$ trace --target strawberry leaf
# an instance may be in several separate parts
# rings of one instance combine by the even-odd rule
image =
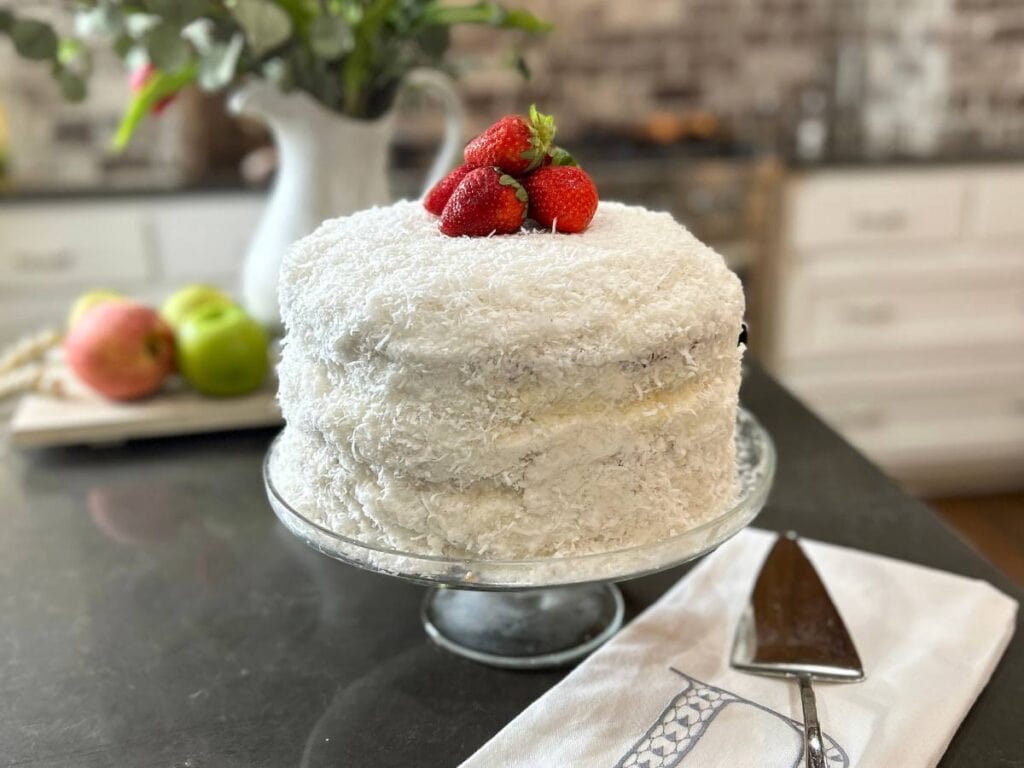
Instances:
[[[531,104],[529,111],[530,139],[531,149],[524,151],[521,156],[525,159],[530,160],[530,164],[526,171],[531,172],[540,166],[551,147],[556,131],[556,127],[553,116],[541,113],[537,109],[535,104]]]
[[[515,178],[508,174],[502,174],[499,179],[499,185],[514,187],[516,197],[519,201],[524,203],[528,202],[527,192]]]
[[[578,163],[574,157],[565,149],[556,146],[550,151],[551,163],[552,166],[571,166],[578,167]]]

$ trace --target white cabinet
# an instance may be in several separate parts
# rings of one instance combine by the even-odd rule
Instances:
[[[1024,199],[1024,168],[961,167],[946,169],[887,169],[802,173],[787,184],[780,248],[767,269],[764,284],[770,287],[762,299],[768,313],[766,349],[768,366],[817,412],[889,472],[917,490],[940,492],[979,489],[1024,483],[1024,221],[1017,201]]]
[[[986,238],[1015,238],[1019,246],[1024,240],[1024,215],[1021,204],[1021,195],[1024,190],[1024,169],[1011,171],[990,172],[977,178],[977,191],[976,234]]]
[[[211,282],[231,291],[235,288],[246,246],[263,208],[264,196],[247,192],[212,192],[202,193],[82,199],[49,199],[0,201],[0,344],[42,326],[60,326],[70,301],[81,292],[98,287],[117,289],[154,304],[180,286],[193,282]]]
[[[237,277],[247,245],[261,213],[261,208],[251,196],[211,196],[204,205],[197,205],[190,199],[171,199],[154,208],[154,224],[156,244],[160,254],[165,276],[174,280],[220,279]]]
[[[51,205],[17,204],[0,207],[0,286],[7,288],[44,288],[57,284],[73,286],[88,283],[102,284],[106,281],[129,282],[144,281],[152,277],[153,251],[147,237],[145,214],[140,206],[129,204],[120,205],[60,203]]]
[[[848,245],[867,246],[880,243],[942,242],[957,236],[960,231],[965,190],[963,179],[947,172],[923,172],[902,179],[898,186],[893,184],[891,175],[858,171],[848,171],[817,175],[804,175],[795,179],[789,188],[791,205],[790,234],[792,248],[805,250],[810,258],[826,254],[829,246]]]
[[[785,302],[780,308],[783,357],[790,362],[809,357],[846,357],[855,355],[878,359],[893,353],[905,353],[920,350],[954,350],[973,344],[1005,345],[1024,356],[1024,258],[978,258],[970,262],[956,261],[940,264],[934,260],[906,258],[897,250],[887,250],[881,259],[859,260],[849,263],[820,263],[792,269],[784,292]]]

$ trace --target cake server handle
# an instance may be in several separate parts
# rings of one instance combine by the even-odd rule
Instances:
[[[826,764],[819,721],[817,716],[815,696],[811,684],[811,679],[809,675],[801,675],[798,677],[804,725],[804,741],[805,763],[806,768],[825,768]]]

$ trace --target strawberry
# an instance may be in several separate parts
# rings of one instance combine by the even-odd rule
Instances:
[[[514,176],[521,176],[532,171],[540,166],[550,151],[556,128],[552,117],[538,112],[534,104],[530,106],[529,121],[515,114],[503,117],[470,142],[465,148],[464,157],[467,163],[476,167],[495,166]]]
[[[449,198],[441,214],[440,231],[449,236],[487,236],[491,234],[510,234],[519,230],[526,214],[528,200],[525,190],[514,178],[495,167],[476,168],[467,174]]]
[[[431,213],[440,216],[446,203],[459,184],[474,167],[468,164],[463,164],[456,168],[432,187],[423,200],[424,207]]]
[[[529,215],[544,228],[563,233],[578,233],[585,230],[595,214],[598,203],[597,189],[588,174],[576,166],[552,165],[538,169],[524,181],[529,201]]]

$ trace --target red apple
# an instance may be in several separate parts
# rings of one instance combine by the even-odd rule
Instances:
[[[66,361],[74,373],[88,385],[110,399],[125,400],[140,398],[153,392],[174,368],[174,336],[170,328],[153,309],[133,302],[124,301],[101,304],[84,315],[66,337],[64,345]]]
[[[152,64],[147,62],[134,70],[131,74],[129,83],[133,93],[137,93],[158,71]],[[161,99],[154,104],[150,111],[153,115],[158,115],[175,99],[175,94],[171,94]]]

